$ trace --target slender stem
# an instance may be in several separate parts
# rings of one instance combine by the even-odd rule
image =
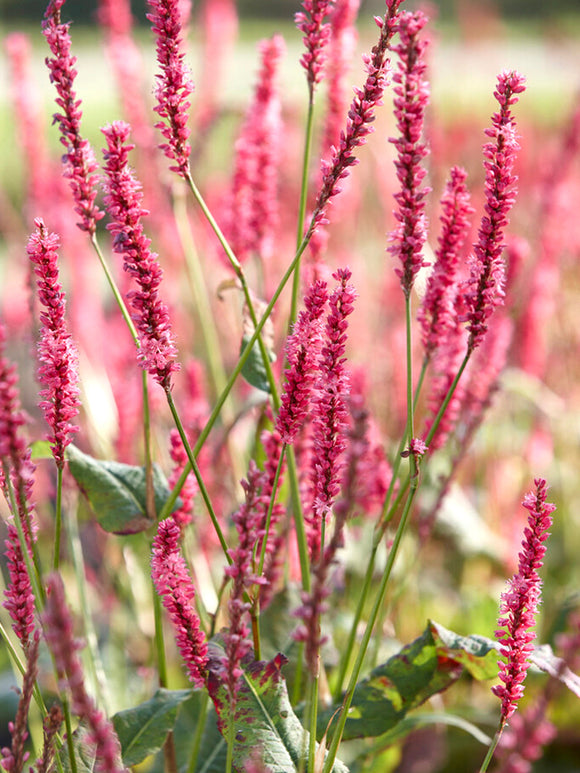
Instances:
[[[230,704],[230,718],[228,730],[227,741],[226,773],[232,773],[233,765],[233,749],[234,745],[235,725],[234,721],[233,712]]]
[[[167,688],[168,684],[167,665],[163,629],[161,600],[152,581],[151,583],[153,604],[155,632],[155,646],[157,658],[157,663],[159,679],[159,686],[163,688]]]
[[[69,700],[63,696],[61,700],[65,722],[66,731],[66,740],[70,764],[71,773],[77,773],[77,764],[74,749],[74,740]]]
[[[398,551],[407,523],[417,489],[410,490],[393,542],[391,549],[388,555],[386,565],[376,597],[362,639],[344,698],[338,721],[323,769],[323,773],[330,773],[334,763],[342,737],[356,686],[358,682],[375,623],[386,594],[387,587]]]
[[[417,463],[415,455],[410,449],[410,445],[414,437],[414,410],[413,387],[412,350],[412,331],[411,308],[411,296],[410,291],[405,293],[405,310],[406,332],[407,399],[407,437],[409,445],[409,465],[411,482],[416,484],[417,476]]]
[[[261,577],[263,570],[265,559],[268,539],[271,525],[271,519],[273,510],[276,500],[279,480],[283,466],[285,453],[287,448],[287,444],[283,443],[272,486],[272,492],[268,506],[264,528],[264,535],[262,539],[260,555],[257,571],[257,576]]]
[[[503,730],[504,725],[500,723],[500,726],[495,735],[489,747],[485,758],[481,766],[479,773],[485,773],[494,755],[496,749],[499,743]]]
[[[287,455],[293,512],[301,573],[302,587],[304,591],[308,593],[311,589],[310,568],[310,563],[308,551],[308,547],[298,481],[297,467],[294,449],[289,446]]]
[[[281,280],[257,325],[242,352],[224,390],[219,397],[205,426],[201,432],[193,448],[193,455],[196,456],[206,440],[215,424],[225,402],[251,352],[252,348],[284,288],[299,262],[300,258],[307,246],[312,234],[313,228],[312,224],[297,252]],[[186,479],[192,468],[191,460],[185,467],[178,481],[174,487],[160,514],[160,518],[166,517],[171,511]]]
[[[63,474],[63,467],[57,464],[56,498],[55,513],[55,525],[53,561],[53,568],[56,572],[59,569],[60,561],[61,537],[62,527],[62,496]]]
[[[185,178],[195,199],[219,241],[240,282],[249,314],[255,329],[257,324],[257,319],[251,295],[242,266],[235,255],[232,249],[208,207],[188,170]],[[276,384],[271,367],[270,357],[260,334],[261,327],[256,337],[261,354],[270,390],[275,407],[278,408],[278,400]]]
[[[214,510],[205,484],[195,458],[195,453],[190,444],[174,402],[170,389],[166,389],[165,393],[171,412],[189,461],[190,468],[194,473],[202,496],[221,546],[228,562],[231,563],[231,559],[228,553],[228,547]]]
[[[107,681],[99,649],[97,637],[92,617],[89,613],[90,605],[88,600],[85,570],[85,564],[79,532],[76,510],[72,507],[67,509],[67,533],[79,598],[79,604],[88,651],[88,667],[91,673],[93,683],[93,687],[98,703],[108,716],[110,703],[107,688]]]
[[[310,679],[309,708],[309,738],[308,761],[308,769],[309,773],[315,773],[316,737],[318,710],[319,676],[319,670],[315,675],[311,675]]]
[[[26,670],[26,665],[20,657],[18,652],[14,646],[11,640],[8,632],[0,621],[0,635],[4,641],[8,652],[12,660],[13,664],[15,664],[22,677],[24,677]],[[48,713],[37,680],[35,680],[33,691],[34,699],[43,717]]]
[[[28,575],[30,580],[38,611],[42,610],[45,600],[45,594],[41,579],[40,563],[37,555],[34,549],[32,559],[28,546],[22,522],[21,513],[16,500],[8,466],[4,460],[3,468],[5,483],[8,489],[11,511],[14,517],[14,521],[18,535],[20,549],[25,562]],[[25,497],[21,493],[21,501],[26,502]],[[29,525],[29,534],[32,534],[31,530]],[[34,543],[31,538],[31,542],[34,548]]]
[[[199,712],[195,731],[192,751],[188,766],[187,773],[194,773],[197,766],[197,762],[205,728],[205,724],[209,702],[209,696],[205,691],[200,693],[202,703]]]
[[[144,447],[145,470],[146,496],[145,504],[147,517],[153,522],[156,520],[155,496],[153,474],[153,463],[151,449],[151,420],[147,374],[146,370],[142,372],[143,423]]]
[[[297,229],[297,246],[299,246],[303,237],[304,225],[306,214],[310,161],[314,121],[314,94],[312,86],[310,90],[308,108],[305,130],[305,138],[302,169],[301,187],[298,216]],[[289,330],[296,319],[300,286],[300,266],[298,265],[293,277],[291,304],[289,319]]]
[[[91,234],[91,241],[102,267],[113,295],[135,343],[138,347],[140,346],[138,334],[129,312],[103,255],[95,233]]]
[[[447,407],[454,393],[458,383],[468,363],[473,350],[468,349],[459,369],[445,397],[435,418],[425,441],[426,445],[428,446],[432,440],[436,432]]]
[[[335,703],[340,700],[346,674],[354,648],[357,631],[372,584],[377,550],[380,543],[373,541],[371,552],[365,575],[362,591],[359,595],[358,601],[353,622],[350,628],[348,641],[340,659],[338,675],[336,681],[333,692],[333,696]]]

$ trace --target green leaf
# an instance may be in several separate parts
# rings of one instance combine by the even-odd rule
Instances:
[[[82,452],[71,444],[67,450],[69,468],[79,487],[86,496],[98,522],[105,531],[117,534],[132,534],[144,531],[153,525],[154,521],[146,514],[146,491],[145,468],[123,464],[115,461],[98,460]],[[153,479],[156,511],[160,511],[170,492],[166,479],[157,465],[153,465]],[[177,501],[176,508],[181,505]]]
[[[210,672],[208,687],[218,715],[218,726],[223,737],[227,740],[231,721],[234,721],[234,742],[233,757],[239,770],[258,752],[262,763],[273,773],[295,773],[299,770],[304,751],[308,749],[308,734],[303,728],[290,703],[281,667],[285,662],[285,657],[279,654],[270,661],[252,662],[245,664],[242,685],[238,692],[234,715],[232,716],[226,687],[223,680],[223,650],[213,641],[210,645]],[[332,769],[334,773],[349,773],[341,761],[336,761]]]
[[[81,723],[74,732],[72,738],[72,742],[76,773],[94,773],[96,766],[96,761],[95,746],[89,739],[89,730],[85,723]],[[64,773],[72,773],[73,769],[71,768],[68,746],[66,740],[56,753],[62,767]],[[117,767],[122,768],[122,763],[119,758]]]
[[[379,736],[396,727],[402,722],[408,712],[418,707],[433,695],[443,691],[460,678],[463,672],[467,670],[475,679],[485,679],[497,676],[497,655],[495,642],[479,636],[462,637],[433,622],[429,623],[423,634],[382,665],[374,669],[368,677],[360,682],[355,689],[351,709],[345,726],[344,739]],[[335,706],[322,713],[319,719],[319,730],[324,730],[337,707]]]
[[[270,387],[258,340],[253,345],[250,353],[242,368],[241,374],[250,385],[266,393],[270,393]],[[240,355],[242,353],[250,340],[250,336],[243,335],[240,351]],[[276,356],[272,350],[267,350],[268,355],[270,362],[275,362]]]
[[[112,719],[121,744],[123,761],[126,766],[132,766],[139,763],[162,748],[169,731],[173,730],[175,724],[177,713],[182,703],[191,697],[192,690],[180,690],[172,691],[160,688],[151,699],[133,708],[117,713]]]

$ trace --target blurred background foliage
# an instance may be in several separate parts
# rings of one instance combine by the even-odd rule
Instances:
[[[434,7],[442,20],[451,21],[457,18],[472,15],[476,17],[501,15],[504,19],[541,20],[549,23],[562,14],[580,14],[580,5],[578,0],[511,0],[429,0],[429,5]],[[238,0],[239,16],[257,18],[277,18],[288,19],[300,4],[297,0]],[[46,5],[46,0],[0,0],[0,12],[3,22],[28,20],[34,21],[43,15]],[[96,5],[95,0],[74,0],[74,18],[80,22],[89,22],[93,17]],[[372,13],[381,12],[384,7],[384,0],[363,0],[360,10]],[[133,0],[132,5],[136,17],[140,22],[145,23],[146,0]],[[414,3],[409,5],[426,5]]]

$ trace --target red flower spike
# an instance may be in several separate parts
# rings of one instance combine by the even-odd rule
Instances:
[[[523,683],[530,664],[528,659],[533,649],[532,643],[536,633],[530,629],[534,626],[541,595],[541,580],[536,570],[541,567],[546,550],[544,543],[553,520],[552,515],[556,505],[546,502],[547,486],[545,479],[538,478],[534,481],[536,490],[527,494],[522,503],[529,513],[519,558],[518,570],[510,582],[508,588],[502,595],[498,624],[503,627],[496,631],[496,636],[501,643],[501,653],[506,660],[499,662],[499,677],[502,683],[492,688],[492,692],[501,699],[501,719],[500,724],[502,728],[515,711],[524,691]]]

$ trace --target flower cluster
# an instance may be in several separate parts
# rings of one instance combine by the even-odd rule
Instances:
[[[304,11],[295,13],[295,22],[297,27],[304,35],[303,40],[306,50],[300,61],[307,74],[307,80],[311,94],[317,84],[321,82],[326,58],[326,51],[331,31],[330,24],[324,23],[324,19],[329,13],[335,0],[305,0],[302,4]]]
[[[238,683],[242,673],[240,665],[243,658],[252,649],[248,637],[249,631],[245,621],[249,607],[243,596],[250,586],[263,583],[263,579],[256,576],[253,569],[253,558],[254,548],[264,538],[263,520],[260,516],[261,493],[266,477],[251,460],[247,480],[241,481],[245,494],[245,501],[234,515],[233,519],[238,536],[238,545],[228,551],[232,563],[225,569],[225,574],[232,579],[232,592],[228,603],[229,615],[229,628],[225,635],[225,680],[230,700],[230,706],[233,710],[238,690]]]
[[[24,675],[15,721],[8,724],[8,729],[12,737],[12,744],[10,749],[6,748],[1,749],[2,758],[0,764],[9,773],[21,773],[29,756],[29,752],[25,751],[25,743],[28,737],[27,722],[29,710],[38,670],[38,655],[40,636],[38,630],[31,640],[27,653],[27,663]]]
[[[45,310],[41,314],[41,335],[38,347],[39,368],[38,373],[40,381],[44,386],[39,395],[44,399],[39,403],[51,431],[50,439],[54,460],[61,470],[64,466],[64,451],[71,441],[71,435],[80,429],[71,422],[78,415],[79,401],[78,372],[78,356],[67,327],[65,317],[65,295],[59,282],[58,257],[59,238],[56,234],[48,232],[42,220],[36,218],[35,223],[37,230],[29,239],[27,251],[37,277],[38,297]]]
[[[346,445],[345,435],[348,422],[348,413],[346,402],[349,390],[349,379],[344,365],[348,325],[347,318],[353,311],[356,292],[350,283],[351,271],[346,267],[335,272],[333,276],[339,283],[329,298],[329,311],[325,325],[325,338],[320,357],[313,410],[313,466],[312,473],[314,493],[313,509],[315,521],[320,521],[327,516],[339,491],[343,464],[342,455]]]
[[[505,627],[496,631],[496,635],[501,643],[501,653],[507,660],[499,662],[499,677],[502,683],[492,688],[492,692],[501,699],[501,724],[502,728],[516,710],[518,702],[524,691],[523,683],[529,666],[528,658],[533,649],[532,643],[536,633],[530,629],[534,626],[541,594],[541,580],[536,570],[541,567],[546,550],[544,543],[548,536],[547,531],[553,522],[552,514],[556,505],[546,502],[547,486],[545,479],[537,478],[534,482],[536,490],[526,495],[522,503],[529,513],[519,558],[518,570],[512,579],[507,590],[503,593],[498,624]]]
[[[379,42],[373,47],[370,57],[365,55],[364,60],[367,77],[363,88],[354,88],[355,94],[348,113],[346,129],[341,132],[338,147],[334,148],[332,158],[322,162],[322,184],[316,200],[310,231],[314,231],[319,226],[328,222],[325,214],[329,201],[341,191],[339,181],[349,175],[349,168],[357,164],[358,160],[355,155],[355,149],[365,144],[366,138],[373,130],[372,124],[375,116],[375,109],[382,104],[382,96],[387,83],[388,61],[387,54],[391,40],[395,33],[397,26],[396,22],[398,10],[403,0],[387,0],[387,11],[384,18],[374,18],[380,30]]]
[[[190,679],[194,686],[201,687],[205,682],[207,666],[207,643],[204,635],[200,628],[200,621],[192,603],[195,597],[195,591],[184,560],[179,549],[181,529],[172,517],[159,523],[157,534],[153,542],[151,567],[152,576],[155,587],[168,613],[176,633],[176,642],[187,669]]]
[[[113,250],[124,257],[124,268],[135,280],[139,289],[128,294],[133,310],[133,316],[139,335],[140,346],[139,359],[142,367],[166,390],[170,389],[172,374],[179,368],[175,361],[177,354],[172,335],[168,309],[158,296],[163,274],[156,255],[150,249],[151,240],[145,236],[141,220],[148,212],[142,208],[142,189],[128,165],[128,154],[135,147],[128,143],[130,128],[125,122],[117,121],[102,130],[107,142],[107,149],[103,151],[107,179],[105,183],[105,206],[112,220],[107,227],[114,235]]]
[[[308,413],[311,396],[316,378],[316,367],[321,343],[322,317],[328,297],[325,281],[317,280],[309,289],[304,300],[305,309],[300,312],[291,335],[287,338],[286,349],[286,356],[288,367],[285,374],[286,378],[279,411],[276,422],[276,428],[285,444],[292,444]]]
[[[394,213],[399,225],[391,236],[392,244],[388,247],[389,252],[400,260],[401,267],[395,269],[405,295],[409,296],[417,274],[424,264],[422,252],[426,237],[425,198],[430,189],[421,185],[427,172],[421,164],[428,152],[422,137],[425,111],[429,100],[429,89],[425,76],[426,69],[425,54],[427,40],[418,38],[428,18],[422,12],[399,14],[398,24],[400,43],[393,49],[399,57],[398,69],[392,77],[395,83],[394,112],[400,136],[390,139],[397,151],[395,166],[401,190],[394,196],[399,208]]]
[[[97,177],[95,173],[98,166],[89,142],[80,135],[80,123],[82,113],[79,100],[73,88],[77,73],[75,68],[76,58],[71,53],[70,25],[61,23],[60,12],[66,0],[50,0],[45,15],[43,26],[43,32],[53,56],[46,59],[51,82],[55,84],[58,94],[57,103],[63,112],[54,114],[54,122],[59,124],[62,143],[66,149],[64,160],[66,165],[65,176],[69,178],[76,206],[75,210],[82,218],[79,227],[93,236],[96,230],[96,222],[104,216],[95,203],[97,192]]]
[[[162,71],[157,77],[158,81],[156,91],[157,104],[154,109],[163,120],[155,124],[167,141],[159,146],[168,158],[176,164],[169,168],[185,178],[189,173],[189,158],[191,150],[189,142],[188,111],[190,104],[188,97],[194,91],[193,82],[184,62],[184,54],[182,50],[182,17],[179,0],[148,0],[151,10],[147,18],[151,21],[156,40],[157,59]]]
[[[82,644],[74,638],[72,617],[66,602],[62,578],[57,574],[51,574],[47,581],[47,592],[46,605],[41,618],[46,640],[53,657],[59,678],[59,686],[61,690],[70,692],[72,711],[86,722],[89,732],[91,741],[95,744],[96,770],[102,773],[126,773],[121,761],[121,751],[119,742],[112,724],[96,706],[86,690],[81,662],[77,654]]]
[[[486,171],[485,194],[485,214],[482,219],[471,265],[471,271],[465,292],[466,312],[464,316],[469,333],[468,348],[472,350],[481,344],[494,308],[503,303],[504,293],[505,267],[502,258],[504,243],[504,232],[508,222],[507,216],[515,201],[514,183],[517,179],[513,172],[516,154],[519,149],[515,124],[510,107],[518,101],[518,95],[525,90],[525,78],[517,72],[502,72],[498,78],[497,88],[494,94],[500,108],[492,117],[492,127],[486,130],[486,134],[491,140],[484,145],[484,166]]]

